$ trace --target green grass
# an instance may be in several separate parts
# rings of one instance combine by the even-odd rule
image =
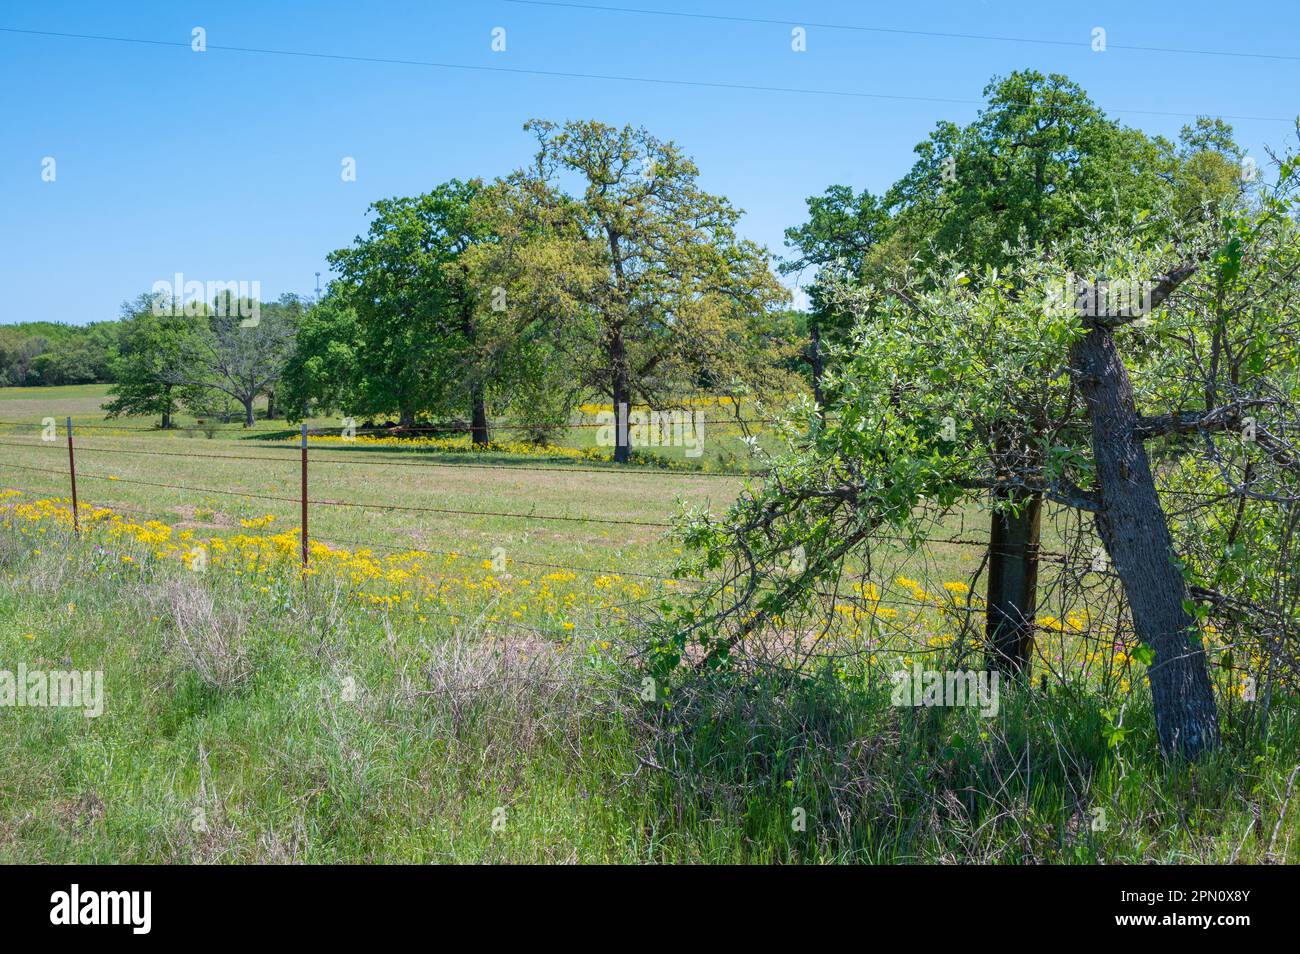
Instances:
[[[107,400],[108,384],[86,384],[54,387],[0,387],[0,418],[6,421],[38,420],[46,416],[55,416],[61,426],[66,416],[72,416],[74,423],[87,422],[102,422],[104,416],[101,405]]]
[[[633,572],[663,573],[674,557],[664,528],[684,505],[723,510],[744,485],[744,479],[640,466],[624,467],[496,453],[468,454],[381,448],[331,442],[310,448],[311,537],[345,546],[359,544],[458,551],[487,559],[500,547],[511,558]],[[154,517],[206,535],[238,531],[239,520],[273,514],[272,531],[299,526],[300,461],[297,444],[283,422],[260,420],[252,433],[236,425],[209,439],[200,430],[115,431],[84,427],[76,435],[79,498],[84,504],[112,507]],[[105,386],[91,385],[67,388],[0,389],[0,421],[31,421],[25,425],[0,427],[0,488],[22,489],[29,497],[68,497],[67,450],[61,428],[57,441],[41,441],[40,419],[72,415],[75,424],[147,426],[148,420],[105,421],[98,408]],[[977,549],[937,543],[924,556],[926,575],[941,580],[964,580],[978,564]],[[975,507],[955,517],[943,532],[958,534],[983,522]],[[571,446],[588,446],[595,428],[573,428]],[[896,562],[899,572],[920,572],[918,560],[906,558],[899,546]],[[539,518],[584,516],[633,522],[615,524]],[[392,505],[423,510],[394,511]],[[15,396],[16,390],[41,393]]]
[[[611,626],[612,654],[432,621],[423,625],[335,600],[329,580],[282,574],[264,591],[225,574],[193,575],[167,562],[128,564],[50,531],[36,554],[26,538],[0,530],[0,669],[102,669],[107,685],[104,715],[91,720],[72,709],[0,708],[0,861],[99,862],[249,861],[776,862],[1140,862],[1296,860],[1297,809],[1287,787],[1300,745],[1300,714],[1289,700],[1274,704],[1267,746],[1242,743],[1245,708],[1229,719],[1229,747],[1201,766],[1168,766],[1157,756],[1150,714],[1139,698],[1128,703],[1125,741],[1110,749],[1102,736],[1104,698],[1080,689],[1006,691],[997,717],[980,721],[968,710],[892,708],[884,672],[856,666],[821,669],[805,677],[681,679],[664,694],[670,705],[642,702],[631,636]]]
[[[1256,705],[1223,705],[1228,745],[1201,766],[1168,765],[1159,758],[1145,692],[1079,682],[1005,691],[997,717],[983,721],[966,709],[900,709],[889,704],[891,656],[871,665],[864,655],[790,674],[678,679],[646,703],[636,656],[645,639],[635,626],[596,611],[570,640],[502,625],[468,612],[461,621],[366,605],[352,583],[323,574],[302,582],[287,565],[255,577],[224,570],[195,575],[136,546],[133,562],[53,525],[0,527],[0,669],[103,669],[107,685],[105,714],[89,720],[73,709],[0,709],[0,861],[105,862],[229,861],[936,862],[1202,862],[1296,860],[1300,713],[1293,699],[1273,699],[1266,744],[1250,729]],[[459,551],[473,563],[501,547],[512,561],[553,562],[615,572],[662,572],[674,554],[661,526],[537,520],[536,515],[598,516],[663,524],[683,502],[721,509],[741,487],[741,480],[520,458],[368,449],[313,447],[312,498],[374,506],[312,508],[313,538]],[[260,421],[256,435],[85,431],[77,439],[82,502],[145,511],[201,537],[241,534],[239,519],[274,514],[268,533],[297,526],[297,449],[265,445],[283,426]],[[41,443],[37,427],[0,431],[4,462],[36,470],[0,467],[0,488],[22,488],[24,500],[66,496],[66,445]],[[933,582],[968,578],[978,564],[978,549],[936,543],[911,554],[898,547],[878,556],[881,576],[903,573]],[[0,419],[25,421],[70,413],[98,423],[96,388],[65,388],[26,394],[0,391]],[[985,518],[975,508],[954,514],[942,532],[979,539]],[[1106,712],[1121,713],[1127,736],[1113,749],[1105,741]],[[392,503],[431,509],[416,514],[383,509]]]
[[[160,431],[158,416],[106,418],[102,406],[110,400],[108,384],[93,384],[55,387],[0,387],[0,432],[36,433],[43,418],[54,418],[62,441],[65,419],[70,417],[79,439],[100,435],[172,438],[180,436],[247,442],[296,440],[299,426],[286,424],[283,419],[267,420],[265,399],[259,397],[254,427],[245,429],[238,415],[229,423],[210,416],[200,418],[181,408],[173,417],[171,432]],[[704,404],[697,409],[705,418],[703,447],[699,456],[691,456],[685,446],[658,446],[640,451],[643,458],[651,464],[664,464],[692,470],[744,470],[750,467],[750,454],[742,439],[743,433],[737,425],[720,423],[735,414],[733,408]],[[572,427],[562,428],[554,439],[559,446],[610,454],[612,449],[598,447],[594,416],[575,412]],[[503,426],[520,421],[502,421],[492,434],[494,441],[526,442],[534,431]],[[339,416],[317,416],[305,421],[310,428],[339,429],[344,419]],[[763,446],[776,446],[769,429],[754,427]],[[746,405],[742,416],[747,419],[767,417],[770,413]],[[500,455],[488,455],[484,459],[499,459]]]

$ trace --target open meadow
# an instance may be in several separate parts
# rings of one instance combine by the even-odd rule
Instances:
[[[996,872],[885,872],[868,896],[891,920],[929,922],[938,898],[998,897],[1016,928],[1238,927],[1289,897],[1271,869],[1300,861],[1300,126],[1295,101],[1300,6],[1266,0],[1246,10],[956,2],[872,8],[842,0],[631,4],[520,0],[456,4],[58,4],[8,9],[0,25],[0,78],[13,92],[0,180],[5,307],[0,314],[0,865],[52,865],[0,919],[149,933],[152,902],[160,937],[209,921],[214,897],[239,901],[212,936],[274,920],[299,943],[349,918],[370,934],[428,906],[422,878],[350,865],[495,864],[996,866]],[[268,891],[241,865],[340,866],[272,872]]]
[[[1,392],[0,647],[31,671],[61,665],[103,673],[102,714],[3,710],[0,859],[15,861],[1092,861],[1253,860],[1290,858],[1294,819],[1262,806],[1288,804],[1286,746],[1300,728],[1289,706],[1274,715],[1276,747],[1249,761],[1225,756],[1187,776],[1143,755],[1154,743],[1129,657],[1099,659],[1071,631],[1078,619],[1063,606],[1042,633],[1040,666],[1063,677],[1044,691],[1003,692],[1001,712],[890,709],[890,671],[953,650],[982,553],[955,540],[979,540],[983,517],[976,508],[951,514],[940,538],[919,548],[898,544],[888,563],[874,565],[822,643],[812,681],[700,690],[663,684],[667,705],[646,705],[643,622],[661,601],[696,584],[670,578],[677,548],[668,528],[681,506],[726,508],[748,478],[539,454],[424,450],[324,439],[309,444],[309,571],[300,569],[300,448],[286,428],[156,431],[142,421],[105,422],[90,388],[40,394]],[[66,437],[42,441],[40,418],[74,416],[81,538],[72,534]],[[1105,698],[1126,709],[1117,749]],[[925,758],[937,768],[920,776],[905,768]]]

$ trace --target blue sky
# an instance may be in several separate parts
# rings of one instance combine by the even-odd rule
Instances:
[[[783,228],[802,220],[805,197],[837,182],[881,191],[912,164],[912,148],[939,120],[970,121],[989,77],[1027,67],[1066,73],[1120,120],[1171,137],[1197,113],[1234,115],[1239,140],[1255,156],[1287,141],[1300,106],[1300,4],[1285,0],[1233,5],[1219,3],[895,2],[604,0],[606,6],[772,19],[777,23],[742,22],[486,0],[479,2],[55,2],[0,5],[0,28],[164,41],[144,44],[0,32],[0,276],[5,292],[0,322],[41,319],[78,323],[115,317],[121,302],[182,271],[188,279],[260,281],[264,299],[289,291],[310,293],[327,253],[366,229],[366,204],[383,196],[419,193],[448,178],[501,175],[529,160],[532,141],[520,128],[528,117],[631,122],[680,143],[701,167],[703,184],[745,209],[742,233],[780,252]],[[917,97],[902,99],[668,85],[520,73],[507,70],[583,73]],[[489,67],[461,69],[221,50],[225,46]],[[815,23],[1062,41],[1054,44],[835,29]],[[1249,58],[1120,48],[1156,47],[1251,53]],[[791,51],[791,26],[807,22],[807,52]],[[208,52],[189,49],[195,26],[206,29]],[[356,182],[341,181],[342,158],[356,158]],[[1091,31],[1106,29],[1107,52],[1091,51]],[[491,51],[493,27],[506,30],[506,51]],[[55,158],[56,181],[42,182],[42,160]]]

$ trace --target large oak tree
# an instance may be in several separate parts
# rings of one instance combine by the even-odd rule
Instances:
[[[535,166],[514,177],[518,192],[540,207],[525,213],[541,223],[547,255],[535,255],[516,304],[536,312],[549,307],[556,346],[562,350],[580,383],[611,400],[616,412],[641,402],[657,409],[674,405],[680,395],[704,379],[716,391],[735,394],[771,393],[783,390],[788,379],[772,370],[783,354],[783,343],[767,334],[769,312],[789,297],[770,269],[765,251],[734,232],[741,211],[699,187],[697,166],[674,143],[660,140],[642,128],[610,126],[596,121],[549,122],[535,119],[526,125],[538,138]],[[614,459],[628,461],[630,450],[627,428],[617,427]]]

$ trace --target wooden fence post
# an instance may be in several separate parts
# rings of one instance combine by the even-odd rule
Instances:
[[[1041,509],[1041,498],[1038,494],[1016,494],[1016,510],[999,510],[992,515],[987,596],[986,638],[992,667],[1017,676],[1031,669],[1035,625]]]

